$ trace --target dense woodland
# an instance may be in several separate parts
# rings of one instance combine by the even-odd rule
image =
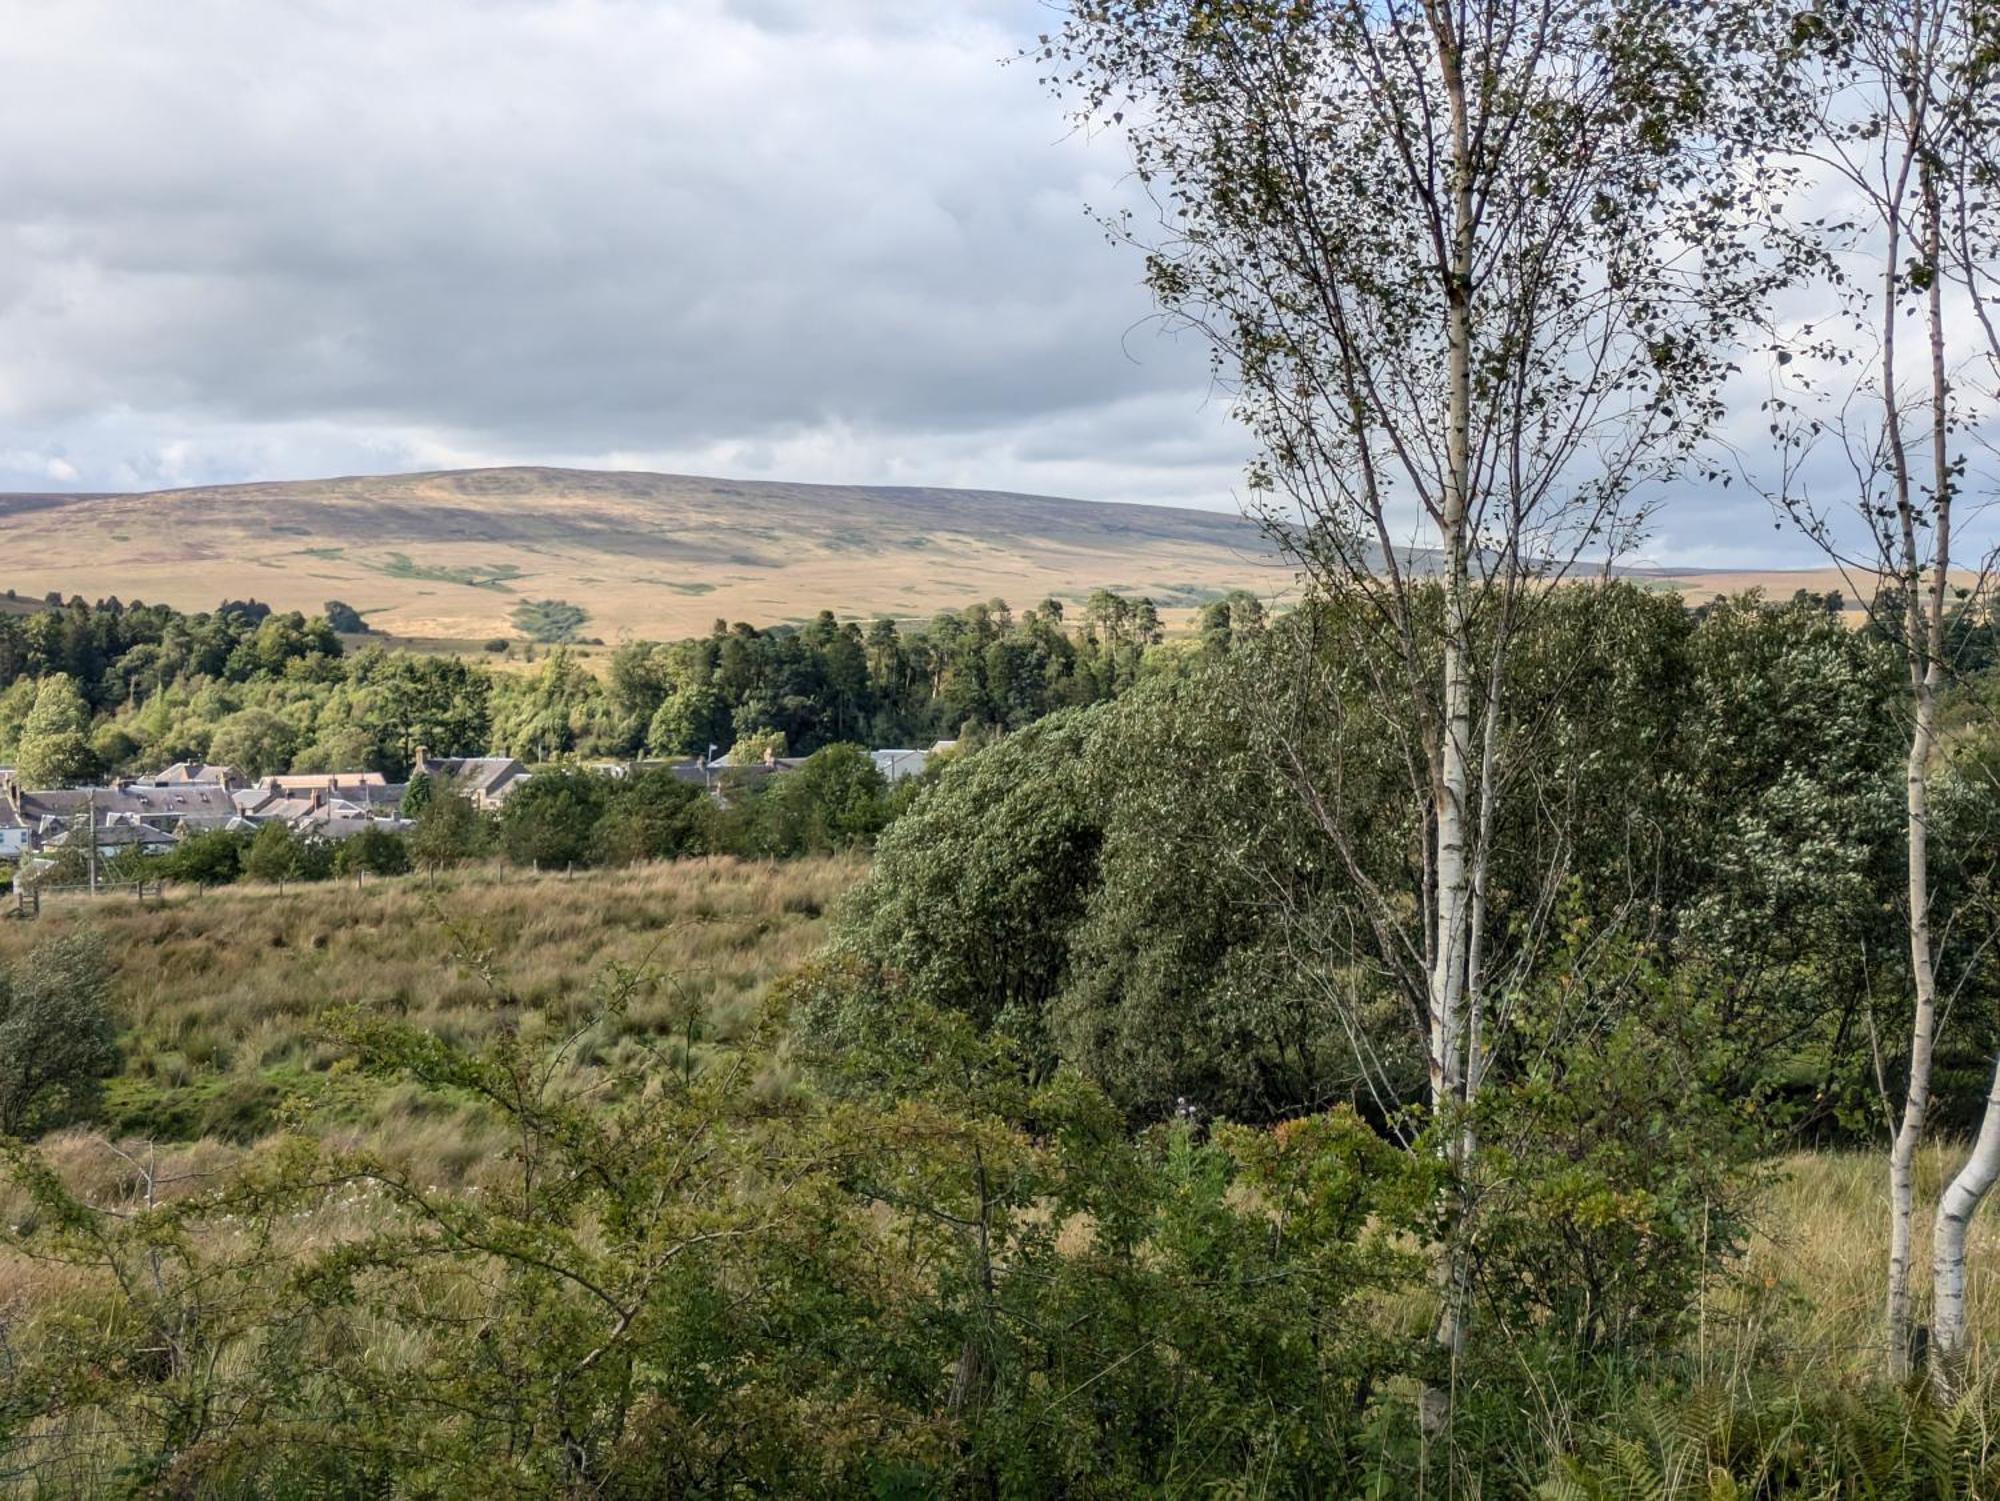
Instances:
[[[28,785],[59,785],[190,760],[229,765],[250,778],[282,771],[381,770],[400,778],[420,747],[436,755],[508,753],[530,760],[696,756],[776,735],[793,755],[839,742],[920,748],[961,733],[1016,729],[1057,708],[1105,701],[1137,682],[1163,631],[1153,605],[1100,591],[1079,608],[1051,599],[1017,617],[999,600],[939,615],[923,628],[838,622],[826,612],[802,629],[717,624],[709,636],[676,643],[631,642],[614,650],[601,677],[560,646],[508,669],[362,644],[350,651],[327,622],[353,611],[332,601],[323,615],[276,614],[252,600],[189,616],[165,607],[73,598],[27,614],[0,616],[0,765],[20,765]],[[1202,608],[1199,640],[1214,650],[1263,627],[1263,605],[1240,593]]]
[[[2000,15],[1982,1],[1466,0],[1444,5],[1088,0],[1030,51],[1076,126],[1124,141],[1158,221],[1112,214],[1167,318],[1201,336],[1261,453],[1248,481],[1296,569],[1293,609],[1218,601],[1192,639],[1165,642],[1143,603],[960,611],[916,632],[835,622],[620,648],[601,682],[559,650],[519,674],[375,651],[245,605],[199,617],[71,604],[8,627],[7,743],[22,765],[70,776],[189,754],[257,769],[494,744],[547,764],[493,826],[421,783],[408,875],[299,889],[274,836],[254,890],[52,912],[0,935],[0,1474],[30,1494],[183,1496],[1484,1497],[1941,1501],[2000,1495],[2000,1225],[2000,690],[1989,522],[2000,386]],[[1599,568],[1640,533],[1653,496],[1727,491],[1863,581],[1861,621],[1827,597],[1685,602]],[[646,775],[616,783],[558,760],[782,737],[812,761],[735,803]],[[928,741],[965,728],[961,749],[886,803],[858,744]],[[717,834],[754,804],[758,847]]]

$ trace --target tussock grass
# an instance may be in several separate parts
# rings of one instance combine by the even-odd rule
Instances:
[[[588,1007],[608,963],[655,971],[597,1047],[602,1058],[642,1041],[663,1049],[725,1049],[754,1022],[772,984],[825,942],[829,915],[864,872],[860,861],[837,859],[771,864],[716,858],[562,877],[480,866],[443,879],[176,894],[155,908],[113,900],[52,905],[41,922],[0,924],[0,959],[75,924],[102,933],[118,969],[126,1064],[108,1092],[109,1118],[100,1128],[59,1133],[42,1144],[53,1165],[90,1202],[113,1207],[137,1202],[150,1169],[162,1198],[213,1184],[279,1126],[302,1127],[336,1146],[365,1147],[429,1183],[473,1190],[503,1184],[509,1172],[501,1126],[473,1105],[358,1075],[314,1025],[326,1007],[355,1002],[380,1004],[441,1035],[475,1047],[507,1028],[554,1028]],[[1677,1369],[1701,1390],[1744,1391],[1776,1379],[1798,1392],[1868,1389],[1883,1367],[1880,1309],[1886,1248],[1886,1176],[1880,1152],[1797,1153],[1775,1165],[1745,1257],[1704,1299]],[[30,1344],[43,1317],[90,1303],[90,1278],[65,1268],[0,1257],[0,1322]],[[2000,1335],[2000,1207],[1989,1207],[1972,1232],[1969,1294],[1979,1364]],[[1594,1420],[1552,1388],[1532,1424],[1550,1452],[1571,1450]],[[302,1246],[361,1230],[376,1209],[360,1195],[295,1227]],[[1429,1297],[1416,1290],[1373,1311],[1387,1337],[1422,1340],[1428,1327]],[[1919,1204],[1930,1203],[1963,1155],[1960,1144],[1937,1143],[1919,1156]],[[1927,1316],[1929,1224],[1920,1212],[1914,1280],[1921,1318]],[[0,1190],[0,1217],[12,1221],[25,1208],[11,1190]]]
[[[506,1029],[554,1026],[590,1005],[610,965],[645,971],[615,1032],[698,1049],[728,1046],[755,1022],[771,985],[825,941],[828,914],[865,868],[852,858],[773,863],[711,858],[562,876],[480,865],[434,881],[418,876],[369,882],[173,893],[163,904],[142,906],[128,898],[52,904],[38,922],[0,924],[0,961],[16,959],[37,942],[82,924],[103,935],[118,975],[123,1073],[106,1087],[108,1133],[183,1142],[209,1136],[251,1141],[310,1103],[319,1130],[429,1153],[449,1179],[461,1177],[488,1149],[476,1112],[440,1110],[411,1091],[342,1075],[343,1049],[320,1036],[317,1021],[331,1006],[380,1006],[446,1039],[474,1048]]]
[[[1719,1338],[1709,1358],[1731,1363],[1755,1346],[1783,1359],[1804,1377],[1855,1378],[1879,1373],[1885,1361],[1882,1315],[1888,1248],[1886,1152],[1802,1152],[1784,1159],[1763,1201],[1756,1235],[1748,1246],[1739,1283],[1716,1299],[1708,1329]],[[2000,1205],[1989,1204],[1974,1222],[1968,1244],[1968,1307],[1975,1362],[1983,1367],[2000,1336]],[[1931,1211],[1944,1184],[1964,1161],[1964,1143],[1935,1141],[1922,1149],[1917,1160],[1917,1205],[1912,1283],[1918,1322],[1929,1321]]]

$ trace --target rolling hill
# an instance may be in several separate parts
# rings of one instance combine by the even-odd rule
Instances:
[[[0,586],[34,599],[49,591],[208,608],[224,598],[251,597],[313,613],[329,598],[354,604],[374,628],[403,637],[469,639],[514,634],[513,612],[531,601],[566,600],[588,611],[584,635],[673,637],[703,631],[717,616],[765,625],[802,619],[825,607],[845,616],[915,617],[997,595],[1021,607],[1050,594],[1077,600],[1099,586],[1150,596],[1170,610],[1240,585],[1272,597],[1289,589],[1292,573],[1253,524],[1233,514],[962,490],[810,485],[547,468],[506,468],[249,484],[122,495],[0,495]]]
[[[587,611],[582,636],[669,638],[703,632],[716,617],[768,625],[801,620],[824,608],[846,617],[919,617],[997,595],[1020,607],[1050,595],[1077,601],[1099,587],[1152,597],[1171,621],[1205,599],[1239,586],[1278,601],[1293,594],[1294,571],[1259,528],[1236,514],[967,490],[757,482],[633,472],[521,467],[232,485],[131,494],[0,494],[0,587],[33,601],[50,591],[207,608],[226,598],[251,597],[313,613],[331,598],[351,603],[382,633],[448,645],[517,634],[516,611],[541,601],[562,601]],[[1641,569],[1621,572],[1696,599],[1757,586],[1775,595],[1843,587],[1833,570],[1718,572]]]

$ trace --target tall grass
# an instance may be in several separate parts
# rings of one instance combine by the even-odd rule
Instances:
[[[1784,1160],[1763,1201],[1740,1281],[1713,1299],[1707,1312],[1705,1356],[1713,1373],[1724,1374],[1747,1365],[1753,1352],[1766,1361],[1778,1357],[1804,1381],[1839,1381],[1877,1373],[1884,1367],[1883,1301],[1888,1252],[1887,1174],[1883,1153],[1848,1151],[1799,1153]],[[1975,1363],[1981,1363],[2000,1333],[2000,1217],[1990,1208],[1975,1221],[1968,1245],[1968,1299]],[[1964,1158],[1962,1142],[1932,1142],[1917,1160],[1917,1203],[1931,1205]],[[1913,1250],[1913,1286],[1919,1323],[1928,1319],[1931,1224],[1920,1211]]]
[[[443,878],[179,895],[145,908],[127,899],[52,905],[37,923],[0,923],[0,960],[16,959],[40,939],[84,923],[102,933],[118,971],[126,1065],[108,1092],[109,1120],[49,1138],[42,1150],[86,1200],[113,1209],[214,1185],[282,1125],[391,1157],[428,1182],[477,1191],[505,1176],[505,1131],[473,1103],[357,1076],[315,1022],[329,1006],[359,1002],[385,1007],[439,1036],[474,1046],[506,1030],[556,1026],[591,1006],[607,964],[650,972],[601,1045],[726,1050],[754,1021],[772,984],[824,943],[828,915],[863,872],[851,859],[768,864],[717,858],[563,877],[481,866]],[[1888,1224],[1880,1153],[1802,1152],[1777,1163],[1737,1272],[1708,1289],[1677,1352],[1585,1391],[1566,1387],[1560,1370],[1527,1384],[1535,1406],[1511,1426],[1509,1476],[1467,1476],[1464,1494],[1573,1496],[1996,1495],[2000,1393],[1981,1377],[1952,1405],[1882,1387],[1881,1291]],[[66,1268],[0,1257],[0,1331],[26,1349],[45,1336],[44,1322],[96,1306],[88,1278]],[[1969,1290],[1977,1367],[2000,1332],[2000,1217],[1989,1211],[1973,1229]],[[302,1246],[358,1232],[377,1210],[359,1198],[334,1204],[293,1230]],[[1424,1339],[1423,1297],[1374,1309],[1385,1339]],[[1918,1160],[1920,1202],[1933,1198],[1962,1155],[1949,1143],[1930,1146]],[[1917,1286],[1924,1298],[1929,1229],[1920,1215]],[[0,1217],[11,1223],[24,1211],[18,1193],[0,1189]],[[65,1439],[92,1456],[101,1444],[79,1430]],[[367,1337],[391,1344],[405,1335],[386,1326]],[[1944,1479],[1918,1483],[1920,1463]]]
[[[610,965],[646,971],[619,1023],[619,1034],[695,1049],[726,1047],[757,1017],[770,985],[825,941],[828,914],[864,868],[850,858],[763,863],[715,857],[566,876],[479,865],[435,880],[417,876],[369,882],[177,893],[144,907],[128,897],[51,904],[37,921],[0,923],[0,962],[18,959],[38,941],[80,925],[102,935],[118,974],[123,1071],[105,1090],[108,1134],[185,1142],[213,1135],[247,1142],[312,1106],[317,1130],[392,1137],[402,1151],[429,1156],[448,1179],[462,1178],[487,1150],[476,1110],[444,1110],[407,1089],[369,1086],[340,1072],[344,1049],[321,1038],[315,1022],[330,1006],[379,1006],[449,1041],[475,1047],[506,1029],[546,1027],[588,1002]]]

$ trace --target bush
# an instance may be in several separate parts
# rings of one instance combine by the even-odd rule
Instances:
[[[773,779],[761,800],[765,853],[782,857],[839,852],[871,846],[888,820],[887,787],[864,748],[837,743],[818,750],[800,766]]]
[[[602,858],[613,864],[676,858],[707,852],[711,836],[711,802],[702,786],[682,781],[666,769],[656,769],[635,774],[626,781],[612,784],[595,831],[595,845]]]
[[[1717,1036],[1727,1031],[1725,1003],[1662,971],[1650,956],[1572,923],[1568,949],[1509,1008],[1504,1046],[1524,1063],[1482,1091],[1476,1107],[1475,1214],[1463,1228],[1476,1248],[1482,1316],[1556,1346],[1564,1363],[1600,1350],[1649,1351],[1669,1347],[1695,1309],[1705,1283],[1739,1255],[1747,1239],[1757,1159],[1772,1143],[1758,1100],[1719,1082]]]
[[[247,832],[225,829],[216,829],[187,836],[174,849],[159,857],[157,869],[162,877],[208,887],[232,884],[240,878],[251,837]]]
[[[291,829],[273,820],[259,827],[244,852],[242,864],[243,871],[250,879],[271,884],[280,884],[298,878],[302,854],[300,842]]]
[[[386,876],[407,873],[411,867],[411,857],[404,838],[384,828],[370,827],[340,842],[332,851],[332,871],[334,875],[347,876],[358,872]]]
[[[1106,800],[1093,749],[1103,710],[1061,712],[953,765],[881,839],[872,876],[855,899],[840,942],[875,968],[902,976],[916,1002],[965,1014],[980,1028],[1002,1027],[1021,1041],[1036,1072],[1052,1070],[1055,1060],[1047,1038],[1047,1009],[1069,978],[1070,938],[1098,883]]]
[[[556,869],[592,863],[596,854],[596,826],[609,801],[607,778],[578,767],[542,769],[512,791],[499,817],[499,837],[506,855],[517,865]]]
[[[408,854],[413,863],[430,872],[446,868],[479,855],[487,848],[491,833],[490,821],[482,816],[468,798],[441,789],[432,793],[406,838]]]
[[[119,1058],[109,1004],[111,973],[101,943],[89,933],[72,933],[40,944],[11,969],[0,967],[0,1136],[27,1137],[84,1115],[94,1104],[102,1078],[116,1069]]]
[[[413,821],[419,818],[437,790],[437,784],[429,772],[414,772],[410,777],[399,803],[398,812],[400,817]]]
[[[1271,1131],[1177,1126],[1130,1139],[1101,1095],[1071,1075],[1030,1090],[1006,1050],[955,1017],[886,994],[836,1058],[813,1060],[825,1096],[767,1088],[773,1030],[743,1038],[739,1066],[700,1067],[655,1048],[629,1049],[580,1077],[557,1062],[615,1037],[631,980],[609,982],[598,1023],[561,1042],[522,1029],[473,1054],[432,1029],[357,1007],[324,1018],[362,1068],[422,1100],[480,1095],[510,1146],[490,1159],[495,1191],[453,1195],[398,1158],[289,1138],[173,1203],[94,1211],[38,1153],[13,1153],[5,1174],[25,1210],[0,1227],[0,1243],[75,1280],[92,1310],[18,1358],[7,1414],[27,1437],[9,1460],[55,1482],[94,1462],[143,1490],[192,1495],[1100,1496],[1233,1494],[1345,1495],[1412,1342],[1376,1334],[1367,1304],[1406,1293],[1414,1263],[1395,1248],[1417,1203],[1407,1160],[1344,1110]],[[273,1103],[228,1089],[213,1100],[223,1132],[253,1134]],[[1366,1454],[1383,1496],[1411,1477]],[[165,1359],[133,1346],[171,1330]],[[339,1233],[311,1233],[330,1211]]]
[[[334,600],[325,602],[322,613],[330,629],[340,634],[367,634],[371,631],[365,620],[355,608],[342,601]]]

